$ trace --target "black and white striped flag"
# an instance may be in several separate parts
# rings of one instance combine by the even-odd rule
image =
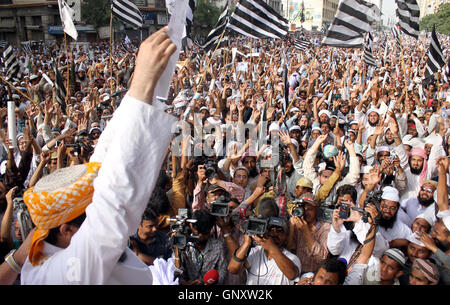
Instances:
[[[396,43],[399,49],[402,49],[401,44],[400,36],[400,32],[397,26],[395,26],[391,28],[393,36],[396,41]]]
[[[0,43],[0,48],[5,48],[9,43],[9,42],[5,40],[1,40]]]
[[[189,0],[188,3],[189,4],[186,10],[186,24],[182,37],[182,46],[185,47],[191,48],[193,44],[192,37],[191,38],[192,29],[194,14],[196,8],[196,4],[197,0]]]
[[[66,111],[66,105],[65,101],[66,97],[66,89],[64,84],[64,80],[58,69],[55,63],[54,67],[55,79],[54,86],[55,84],[56,94],[56,101],[60,106],[64,114]]]
[[[364,51],[363,58],[365,63],[369,66],[377,66],[377,64],[375,59],[373,56],[373,37],[370,31],[368,34],[367,32],[366,41],[364,47]]]
[[[227,3],[223,11],[219,17],[217,22],[213,29],[210,32],[207,37],[203,46],[202,47],[206,52],[210,50],[216,46],[222,34],[226,29],[226,28],[228,21],[228,13],[229,9],[228,7],[228,3]],[[225,43],[229,42],[223,39],[226,37],[222,37],[221,45]],[[221,47],[220,45],[219,48]]]
[[[17,79],[20,75],[20,68],[15,51],[11,45],[9,45],[3,53],[3,58],[5,71],[7,80],[13,80]]]
[[[435,25],[431,35],[431,41],[429,49],[427,54],[428,58],[425,71],[425,79],[431,79],[435,73],[439,71],[445,64],[445,58],[435,30]]]
[[[142,28],[144,21],[141,13],[137,6],[132,1],[128,0],[114,0],[112,3],[112,14],[118,18],[122,21],[132,26],[137,29]]]
[[[380,20],[380,11],[376,5],[362,0],[343,0],[338,9],[335,18],[321,44],[325,45],[346,48],[361,48],[364,44],[364,38],[363,34],[371,31],[371,24]]]
[[[301,38],[295,40],[294,43],[295,48],[304,52],[308,49],[312,47],[312,43],[311,42]]]
[[[401,29],[404,33],[417,39],[419,35],[419,22],[420,10],[416,0],[397,0],[397,8],[396,12],[398,19],[399,17],[398,23]]]
[[[256,39],[274,38],[275,39],[284,39],[288,32],[288,21],[275,11],[272,7],[260,0],[241,0],[237,5],[235,11],[231,16],[229,21],[228,28],[242,35]]]

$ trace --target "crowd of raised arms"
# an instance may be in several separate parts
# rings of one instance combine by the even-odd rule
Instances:
[[[446,72],[434,74],[434,80],[422,84],[430,39],[423,34],[419,40],[405,37],[399,49],[389,33],[375,33],[373,53],[378,66],[368,66],[362,59],[363,50],[320,46],[320,34],[306,34],[313,46],[303,52],[294,47],[294,37],[284,40],[257,40],[231,36],[229,45],[206,53],[196,45],[181,52],[167,99],[155,97],[155,102],[178,120],[171,127],[172,138],[161,167],[156,169],[156,177],[139,176],[137,183],[143,185],[154,179],[156,183],[137,229],[128,239],[128,247],[149,267],[163,260],[173,262],[172,275],[182,285],[198,285],[214,283],[221,285],[309,285],[315,284],[388,285],[446,285],[450,283],[450,216],[448,191],[450,172],[449,161],[450,93]],[[17,49],[20,71],[19,78],[0,82],[0,161],[1,259],[13,249],[29,246],[32,240],[18,214],[27,209],[21,200],[24,191],[35,186],[44,177],[62,169],[88,163],[102,139],[102,133],[115,116],[127,113],[118,111],[135,77],[139,66],[137,45],[114,45],[111,64],[108,43],[72,44],[67,53],[63,45],[40,42],[32,45],[30,50]],[[16,145],[9,134],[12,130],[7,109],[10,100],[15,103]],[[125,152],[130,141],[140,142],[143,134],[129,130],[121,148]],[[439,35],[445,59],[449,59],[450,37]],[[133,125],[113,125],[116,131]],[[67,92],[61,96],[58,79]],[[155,152],[141,147],[143,154]],[[45,240],[52,245],[51,234]]]

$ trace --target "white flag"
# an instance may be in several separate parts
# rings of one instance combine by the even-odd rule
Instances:
[[[64,32],[68,34],[70,36],[75,40],[77,40],[78,34],[74,24],[73,21],[74,12],[72,8],[69,7],[67,3],[63,0],[58,0],[59,9],[60,15],[62,21]]]

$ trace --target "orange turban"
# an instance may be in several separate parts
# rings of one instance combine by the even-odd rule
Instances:
[[[29,261],[34,266],[39,265],[45,258],[42,251],[44,245],[43,241],[48,235],[50,229],[55,228],[74,219],[83,214],[88,204],[91,204],[94,191],[93,182],[97,175],[100,167],[100,163],[87,163],[61,169],[39,180],[35,186],[30,188],[24,193],[23,198],[33,222],[36,226],[31,245],[29,255]]]

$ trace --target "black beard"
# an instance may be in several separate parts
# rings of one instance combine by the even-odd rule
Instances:
[[[410,166],[410,170],[412,174],[416,175],[420,175],[422,171],[423,167],[423,165],[420,169],[416,169]]]
[[[352,222],[344,222],[344,227],[348,230],[353,230],[354,226],[354,223]]]
[[[435,239],[435,243],[437,247],[445,253],[446,251],[450,249],[450,243],[446,242],[443,243],[438,240]]]
[[[394,139],[390,141],[386,138],[385,137],[385,142],[389,145],[393,144],[395,141]]]
[[[434,203],[434,198],[428,199],[422,199],[419,194],[419,196],[417,198],[420,204],[423,206],[427,207]]]
[[[84,81],[86,77],[85,75],[83,76],[78,76],[78,78],[82,81]]]
[[[285,173],[288,177],[292,177],[291,176],[294,171],[294,169],[292,166],[291,169],[289,171],[285,171]]]
[[[257,171],[256,167],[252,167],[249,171],[249,176],[252,178],[256,177],[258,175],[258,171]]]
[[[379,121],[379,118],[375,123],[371,123],[369,120],[368,122],[370,126],[375,127],[378,125]]]
[[[386,229],[391,229],[393,227],[397,217],[397,213],[390,219],[385,219],[384,217],[380,217],[379,224],[382,227]]]

